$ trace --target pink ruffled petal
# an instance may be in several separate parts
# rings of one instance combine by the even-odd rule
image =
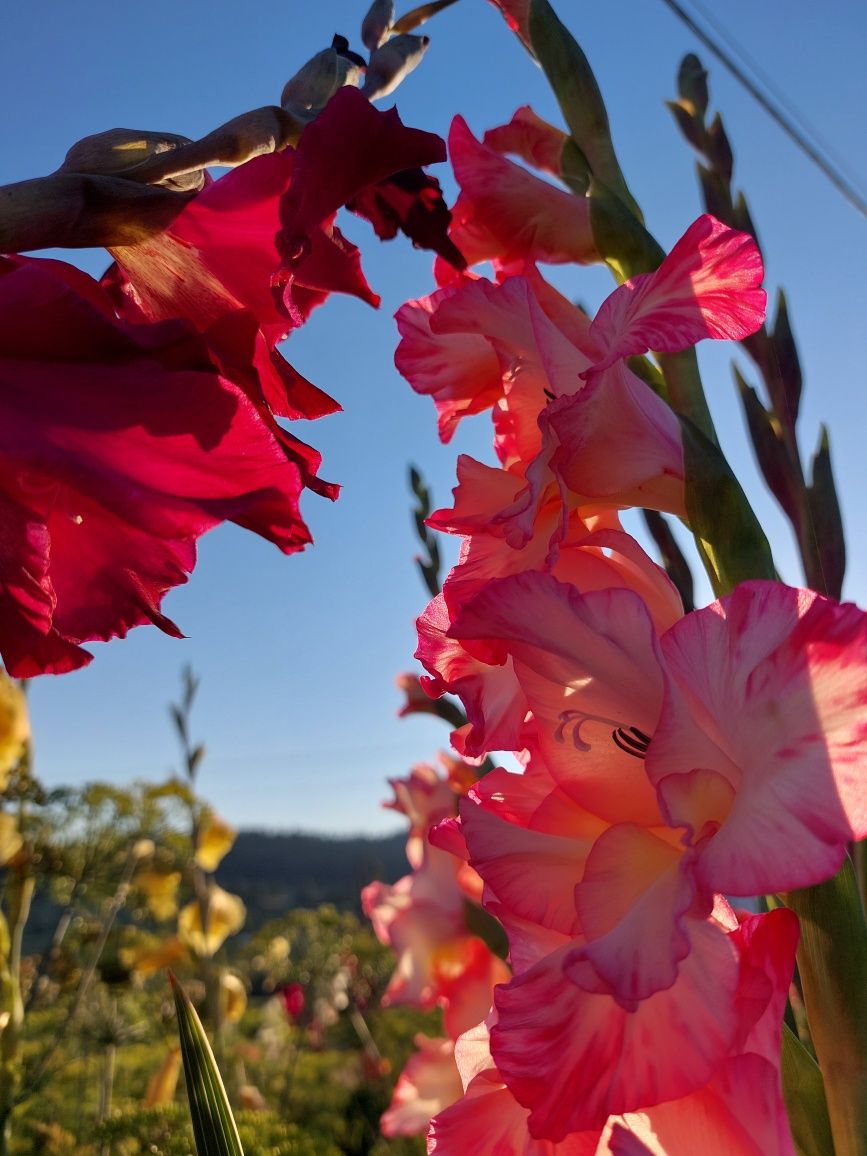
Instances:
[[[604,502],[618,506],[640,505],[681,515],[685,512],[683,449],[679,424],[671,409],[623,365],[618,363],[604,373],[592,375],[584,389],[550,404],[540,418],[544,438],[548,429],[552,436],[551,469],[580,500]]]
[[[509,124],[486,131],[482,143],[498,152],[516,155],[528,164],[554,176],[561,176],[561,154],[568,139],[568,134],[543,120],[528,106],[521,106],[513,115]]]
[[[732,595],[677,624],[663,640],[663,650],[680,690],[671,689],[646,765],[673,823],[689,823],[695,840],[705,837],[697,873],[708,887],[733,894],[754,894],[809,886],[833,874],[841,862],[847,841],[867,835],[867,799],[862,772],[867,740],[867,615],[857,609],[772,582],[743,583]],[[713,771],[730,785],[730,794],[709,773]],[[680,695],[689,705],[689,714],[678,705]]]
[[[631,824],[617,824],[599,837],[589,853],[583,878],[575,889],[575,905],[587,944],[574,952],[575,963],[587,960],[618,1001],[627,1008],[674,983],[681,963],[691,949],[689,933],[694,925],[684,919],[694,902],[694,887],[681,850],[665,837],[667,831],[652,832]],[[572,971],[572,958],[567,958],[566,971],[580,985],[583,971],[579,965]]]
[[[703,215],[688,229],[655,272],[636,276],[616,289],[602,305],[593,324],[594,333],[607,345],[606,357],[594,367],[594,373],[614,364],[617,359],[650,351],[679,352],[705,338],[740,340],[756,331],[765,320],[766,294],[760,287],[764,272],[760,253],[753,237],[727,227],[710,215]]]
[[[624,728],[635,728],[645,736],[653,735],[662,694],[662,677],[652,623],[642,600],[628,590],[595,591],[585,596],[545,574],[527,573],[491,583],[459,612],[448,634],[461,640],[475,639],[503,647],[515,663],[515,674],[535,717],[544,758],[558,783],[580,805],[611,822],[632,821],[651,826],[660,825],[657,801],[640,759],[625,752],[616,735]]]
[[[438,1156],[520,1156],[596,1156],[600,1130],[565,1137],[560,1143],[534,1139],[530,1134],[527,1125],[528,1111],[520,1106],[503,1083],[499,1073],[493,1068],[480,1073],[470,1083],[463,1098],[433,1119],[428,1139],[428,1153]]]
[[[594,816],[586,815],[573,805],[569,808],[573,819],[573,831],[556,834],[528,829],[498,815],[500,798],[504,799],[504,809],[508,815],[522,796],[523,777],[499,770],[489,774],[481,785],[480,802],[464,801],[461,806],[462,826],[470,854],[470,862],[483,878],[487,887],[500,902],[520,917],[572,937],[580,930],[575,908],[574,888],[583,871],[585,858],[604,824]],[[531,783],[530,795],[536,798]]]
[[[505,263],[526,259],[555,263],[591,263],[599,260],[590,229],[588,202],[541,180],[475,139],[462,117],[455,117],[449,136],[449,153],[461,193],[453,209],[452,237],[470,265],[492,259]]]
[[[564,978],[563,967],[569,948],[554,953],[495,993],[499,1020],[491,1035],[492,1054],[505,1082],[520,1103],[530,1109],[529,1126],[532,1135],[558,1141],[571,1132],[603,1127],[609,1116],[681,1097],[703,1086],[726,1057],[738,1026],[731,1011],[737,983],[736,949],[714,924],[698,924],[692,934],[693,949],[683,962],[675,985],[642,1001],[634,1012],[623,1010],[610,995],[586,992]]]
[[[401,337],[395,356],[395,365],[417,393],[432,395],[437,410],[439,432],[442,442],[449,442],[461,418],[491,408],[502,394],[502,373],[498,358],[485,336],[470,332],[433,332],[431,321],[449,298],[462,293],[460,288],[451,287],[439,290],[431,296],[407,303],[395,314]]]

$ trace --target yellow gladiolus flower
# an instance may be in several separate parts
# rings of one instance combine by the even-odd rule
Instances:
[[[212,957],[229,936],[238,932],[246,920],[246,907],[240,898],[214,885],[210,892],[207,926],[207,932],[203,929],[199,902],[195,900],[186,905],[178,914],[178,933],[181,940],[197,955],[203,957]]]
[[[204,818],[200,827],[195,856],[195,863],[206,872],[213,872],[234,844],[237,832],[215,813],[209,811]]]
[[[25,744],[30,735],[30,729],[26,698],[21,688],[0,668],[0,790],[5,788],[10,773],[21,758]]]
[[[177,913],[177,891],[182,877],[180,872],[161,873],[154,871],[145,871],[138,874],[135,879],[135,885],[145,896],[148,908],[157,920],[168,920]]]
[[[225,1022],[236,1023],[241,1019],[247,1006],[247,994],[245,985],[238,975],[230,972],[223,972],[220,978],[220,1001],[222,1016]]]

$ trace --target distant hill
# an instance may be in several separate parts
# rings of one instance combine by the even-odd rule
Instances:
[[[393,882],[409,871],[405,853],[406,831],[380,837],[329,837],[298,832],[277,834],[257,831],[241,831],[233,848],[221,863],[217,874],[220,885],[243,898],[248,910],[247,931],[252,931],[283,912],[296,907],[314,907],[329,902],[340,909],[360,913],[360,889],[374,879]]]
[[[269,921],[294,908],[312,908],[328,902],[340,909],[360,914],[360,890],[375,878],[392,883],[410,870],[405,855],[406,831],[380,837],[334,837],[303,833],[272,833],[243,830],[216,872],[219,885],[242,898],[247,908],[247,919],[242,935],[247,936]],[[62,911],[43,889],[37,889],[25,933],[24,953],[42,953],[50,940]],[[121,927],[130,917],[122,911],[118,923]]]

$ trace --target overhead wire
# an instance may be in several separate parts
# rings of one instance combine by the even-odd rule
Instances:
[[[787,99],[776,94],[775,102],[745,70],[751,68],[758,78],[762,75],[730,35],[720,28],[704,10],[703,15],[720,39],[725,39],[732,49],[742,59],[740,63],[713,38],[677,0],[663,0],[664,4],[675,14],[750,94],[796,145],[860,214],[867,219],[867,198],[841,170],[841,166],[830,156],[831,151],[820,140],[819,135]],[[762,82],[770,89],[774,87],[764,78]],[[807,133],[813,136],[815,144],[807,139]],[[795,120],[800,120],[803,127],[796,125]]]

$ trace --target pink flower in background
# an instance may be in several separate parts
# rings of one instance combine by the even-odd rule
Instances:
[[[0,598],[3,604],[0,649],[9,672],[18,677],[70,671],[92,660],[80,643],[125,635],[130,628],[149,622],[176,636],[180,631],[159,609],[166,591],[185,582],[195,563],[197,538],[224,519],[253,530],[288,552],[298,548],[305,529],[298,507],[302,478],[244,392],[217,372],[202,341],[180,322],[135,325],[117,319],[106,291],[84,273],[58,261],[8,257],[0,263],[0,397],[5,441],[0,489],[5,530],[0,567]]]
[[[427,833],[433,825],[455,813],[458,794],[449,777],[444,777],[428,764],[417,764],[408,777],[387,780],[394,793],[394,799],[383,804],[384,808],[404,814],[409,821],[410,827],[408,834],[406,852],[409,863],[415,870],[423,865],[427,849]]]
[[[397,1082],[390,1105],[381,1118],[380,1125],[383,1135],[389,1137],[418,1135],[426,1132],[431,1118],[458,1099],[463,1091],[460,1077],[454,1059],[454,1043],[452,1039],[432,1038],[420,1033],[415,1038],[417,1052],[408,1061]]]
[[[303,1013],[306,1003],[304,988],[300,983],[292,983],[287,985],[281,990],[280,995],[285,1012],[291,1023],[297,1021]]]

